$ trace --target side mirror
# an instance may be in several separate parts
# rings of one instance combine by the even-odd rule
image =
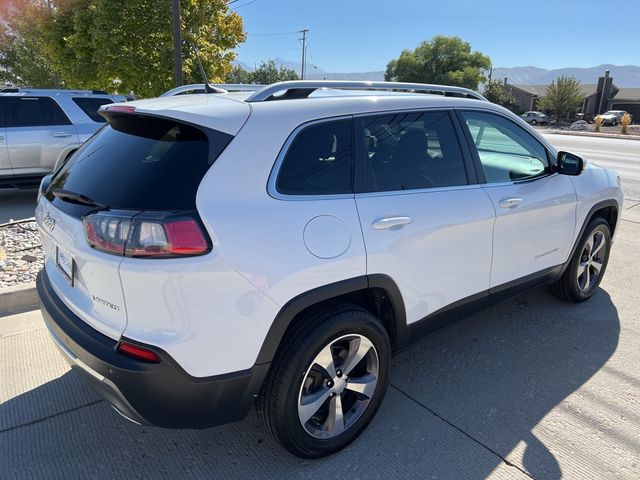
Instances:
[[[580,175],[584,168],[584,162],[582,158],[574,154],[563,151],[559,151],[557,158],[557,172],[560,174],[575,176]]]

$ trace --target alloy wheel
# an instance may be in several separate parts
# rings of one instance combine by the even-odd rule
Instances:
[[[372,342],[361,334],[348,334],[333,340],[318,353],[305,372],[298,396],[298,412],[299,420],[306,432],[315,438],[328,439],[336,437],[352,427],[365,412],[376,389],[379,373],[379,360],[377,351]]]
[[[597,282],[603,267],[607,252],[606,241],[604,233],[600,231],[595,231],[588,239],[584,246],[577,269],[577,281],[579,290],[585,292],[591,289]]]

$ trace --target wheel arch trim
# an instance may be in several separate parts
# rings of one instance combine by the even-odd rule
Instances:
[[[397,285],[391,277],[381,274],[373,274],[350,278],[316,288],[302,293],[287,302],[279,311],[269,329],[258,355],[255,364],[271,363],[289,327],[298,315],[306,309],[320,303],[362,290],[377,288],[384,290],[389,297],[394,313],[394,334],[395,338],[394,349],[402,348],[410,343],[410,333],[406,323],[406,315],[403,298]]]
[[[562,270],[558,276],[562,275],[568,266],[576,251],[587,227],[589,223],[593,218],[596,212],[605,208],[613,207],[616,209],[617,217],[616,225],[610,225],[612,232],[615,230],[621,219],[620,214],[620,207],[616,199],[608,199],[607,200],[601,201],[593,205],[586,215],[579,232],[576,237],[568,258],[564,264]]]

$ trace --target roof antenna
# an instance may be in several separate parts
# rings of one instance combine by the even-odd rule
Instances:
[[[192,42],[190,45],[195,56],[198,64],[202,78],[203,76],[205,93],[209,94],[212,93],[229,93],[224,89],[215,87],[210,84],[206,75],[204,68],[200,59],[199,53],[197,49]]]

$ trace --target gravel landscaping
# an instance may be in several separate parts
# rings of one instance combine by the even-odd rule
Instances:
[[[37,273],[42,269],[44,262],[44,254],[41,247],[41,239],[34,220],[24,220],[23,221],[13,222],[0,226],[0,288],[15,286],[35,281]]]

